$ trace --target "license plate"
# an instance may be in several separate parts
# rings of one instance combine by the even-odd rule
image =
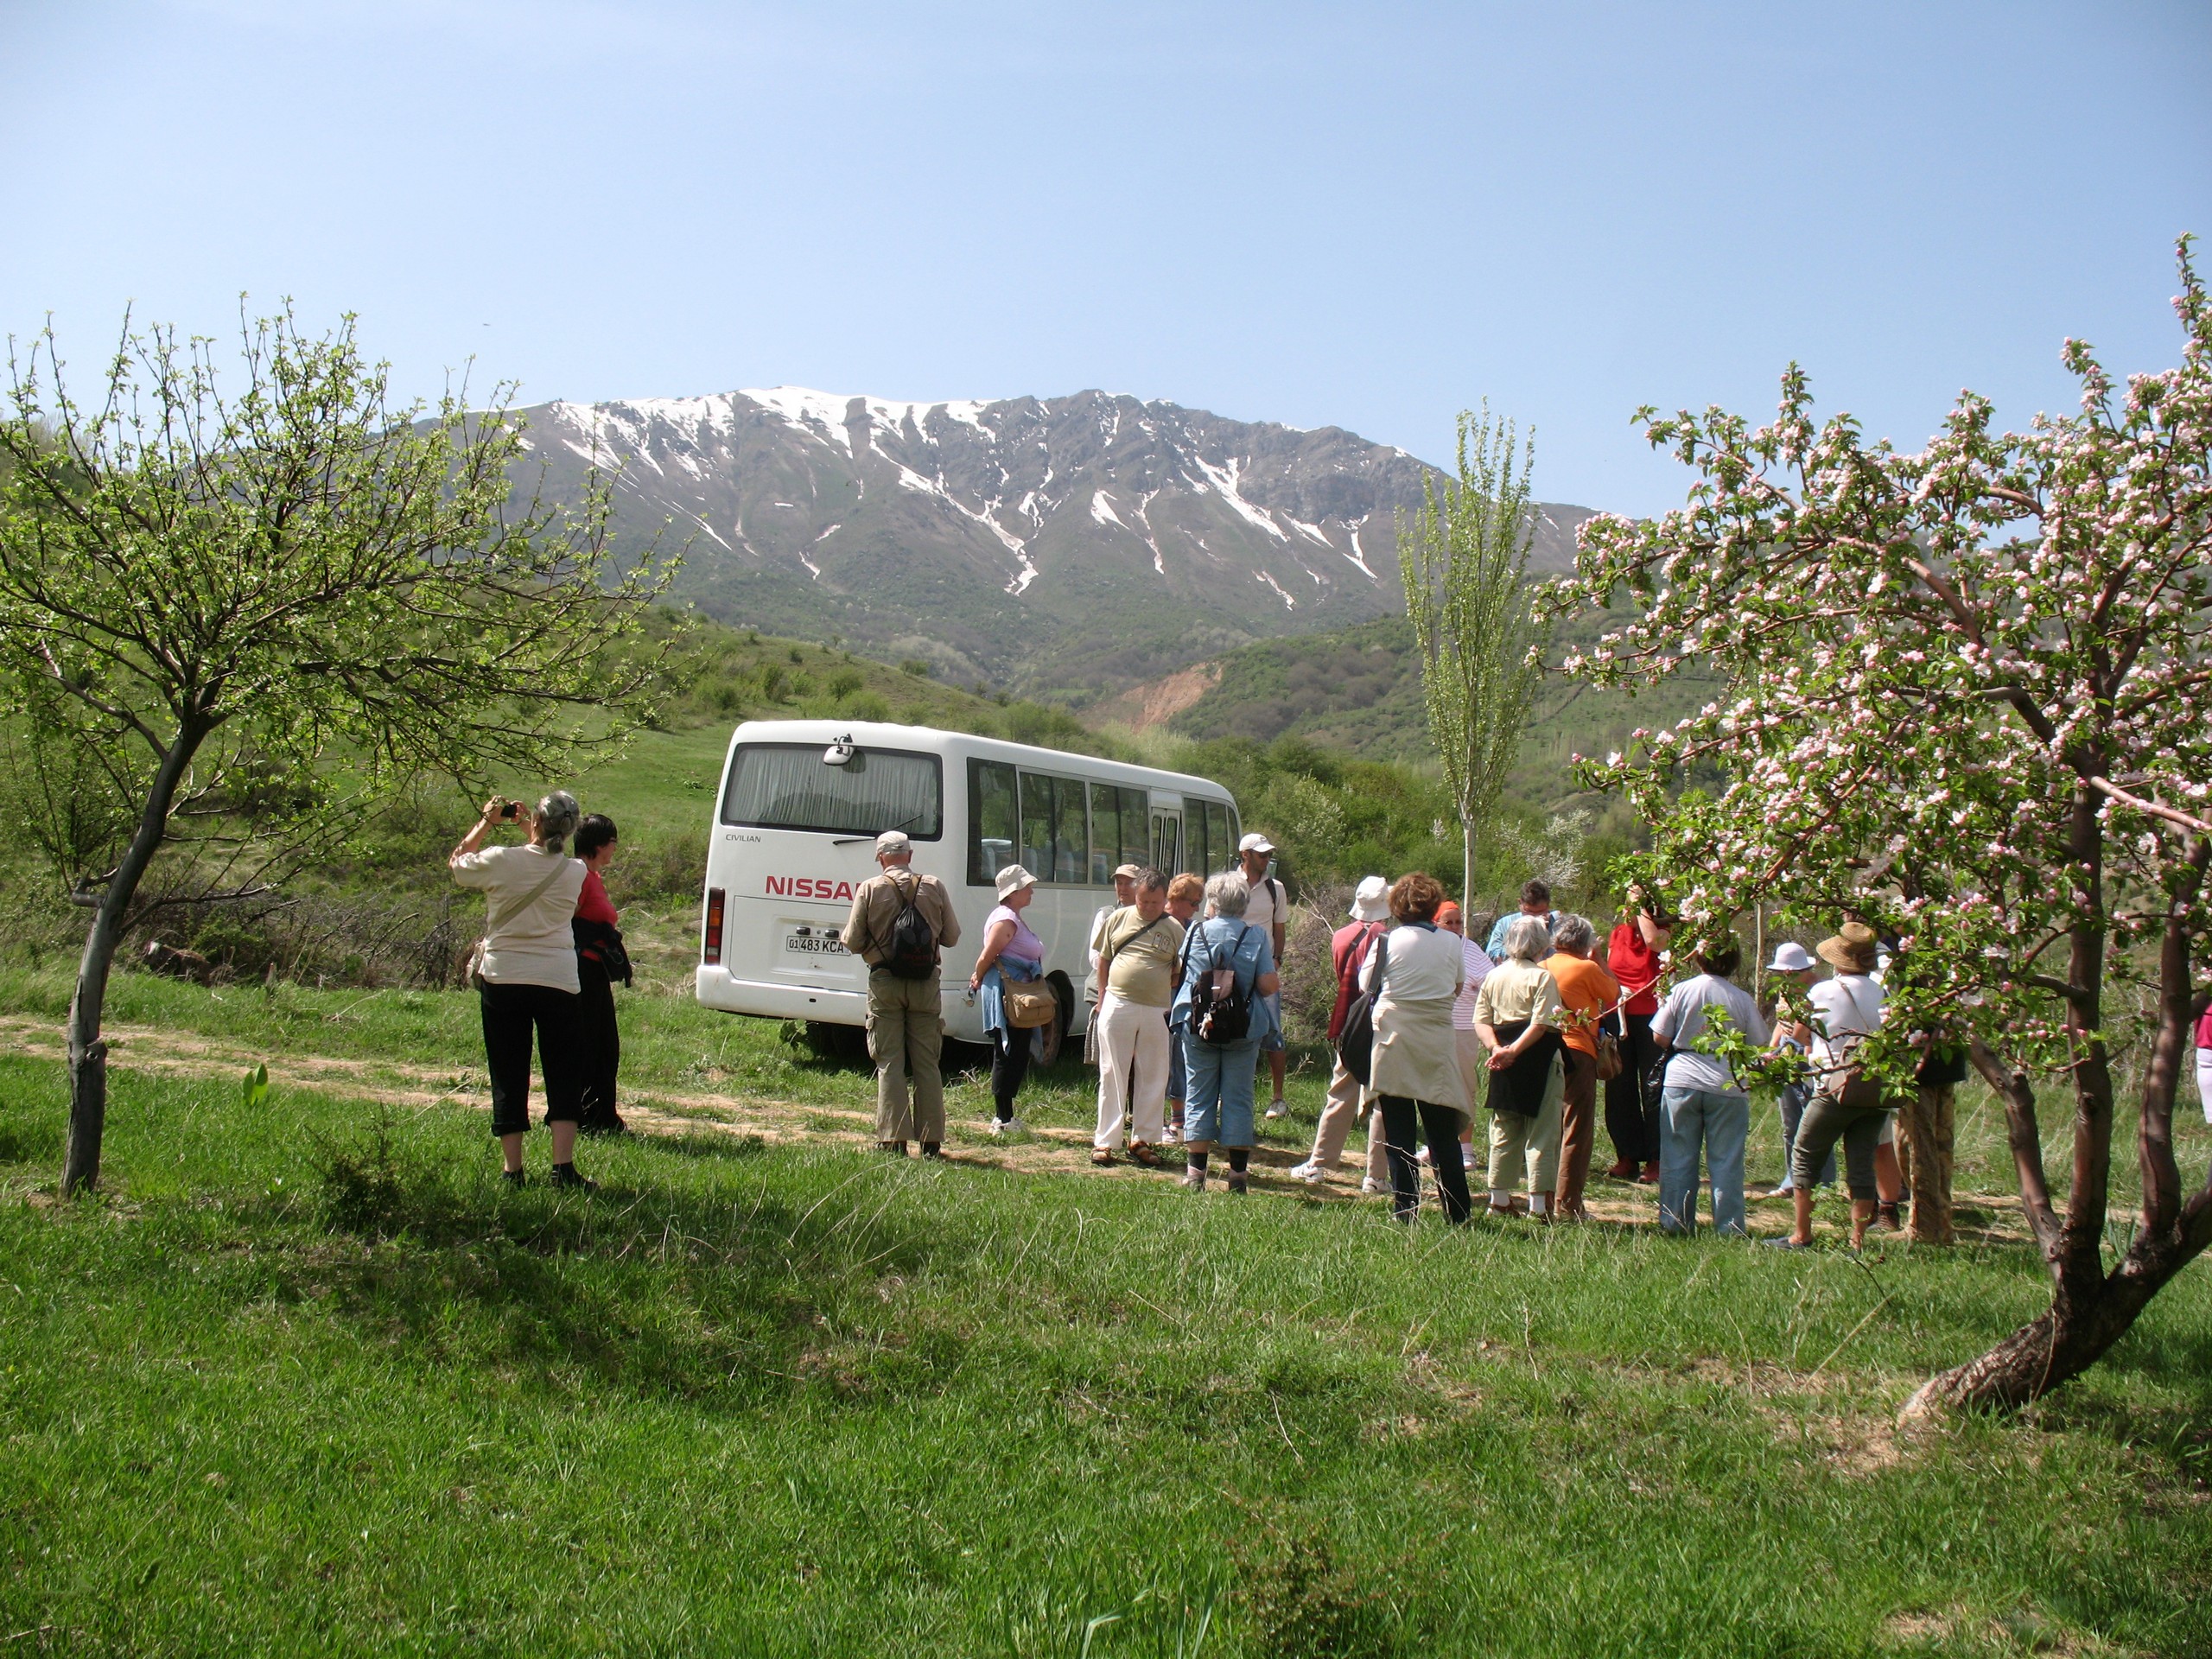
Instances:
[[[787,928],[784,933],[783,948],[785,955],[804,957],[844,957],[848,955],[836,929],[820,928],[803,925]]]

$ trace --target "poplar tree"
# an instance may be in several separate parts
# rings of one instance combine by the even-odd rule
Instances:
[[[1401,523],[1398,537],[1405,602],[1420,655],[1427,724],[1462,829],[1462,903],[1471,912],[1478,826],[1493,815],[1513,767],[1537,688],[1547,630],[1533,617],[1524,575],[1535,531],[1530,492],[1534,437],[1519,440],[1510,423],[1493,421],[1486,404],[1480,416],[1464,410],[1459,416],[1456,479],[1427,482],[1425,502],[1410,524]]]

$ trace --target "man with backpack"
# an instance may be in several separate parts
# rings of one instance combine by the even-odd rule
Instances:
[[[939,1157],[945,1121],[940,1062],[943,1035],[939,962],[942,949],[957,944],[961,933],[948,893],[938,878],[912,872],[912,842],[903,831],[891,830],[876,840],[876,860],[882,872],[857,888],[842,938],[845,949],[869,964],[867,1038],[878,1075],[878,1147],[906,1156],[909,1138],[918,1138],[923,1157]]]

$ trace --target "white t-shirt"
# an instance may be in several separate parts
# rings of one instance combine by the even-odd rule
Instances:
[[[1264,877],[1258,881],[1248,881],[1249,899],[1243,920],[1247,925],[1266,928],[1272,950],[1274,941],[1274,927],[1287,924],[1287,893],[1277,878]]]
[[[1465,976],[1465,982],[1453,1007],[1452,1021],[1455,1029],[1471,1031],[1475,1024],[1475,1004],[1480,984],[1496,965],[1486,951],[1470,938],[1462,943],[1463,969]]]
[[[1731,982],[1701,973],[1675,986],[1652,1020],[1653,1038],[1670,1044],[1675,1051],[1668,1060],[1664,1080],[1668,1087],[1724,1094],[1744,1094],[1726,1059],[1694,1051],[1707,1027],[1708,1008],[1722,1009],[1735,1031],[1755,1046],[1764,1046],[1770,1040],[1769,1027],[1751,995]]]
[[[486,893],[488,946],[481,965],[484,978],[494,983],[541,985],[573,993],[581,991],[571,922],[588,870],[582,861],[529,846],[500,845],[465,855],[453,861],[452,870],[458,885]],[[543,889],[527,907],[516,907],[543,882]]]
[[[1835,1058],[1828,1039],[1853,1035],[1872,1035],[1883,1025],[1885,995],[1883,986],[1869,976],[1839,974],[1810,988],[1807,996],[1811,1007],[1812,1053],[1815,1064]]]

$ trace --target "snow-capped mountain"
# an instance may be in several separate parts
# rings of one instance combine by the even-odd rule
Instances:
[[[543,405],[524,411],[547,489],[569,494],[592,465],[613,474],[617,537],[632,548],[653,537],[688,550],[677,593],[723,620],[929,658],[946,672],[1083,699],[1256,639],[1331,628],[1401,608],[1393,516],[1416,509],[1431,468],[1408,454],[1340,430],[1241,423],[1166,404],[1090,391],[1063,397],[919,404],[782,387],[691,398]],[[1535,562],[1563,566],[1584,509],[1546,508]]]

